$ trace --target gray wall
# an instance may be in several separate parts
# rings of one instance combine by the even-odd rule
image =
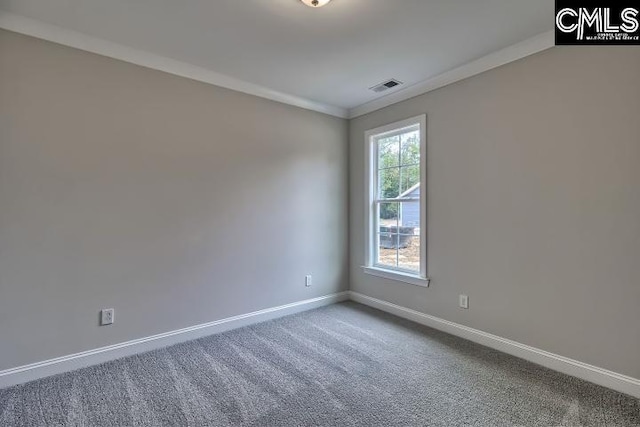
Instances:
[[[0,370],[37,361],[344,290],[348,285],[347,246],[347,121],[158,72],[0,30]],[[97,327],[99,308],[115,307],[116,323],[110,327]],[[313,288],[304,288],[304,274],[314,274]]]
[[[32,362],[343,290],[347,287],[347,123],[342,120],[203,84],[0,30],[0,370]],[[351,121],[350,135],[351,285],[353,290],[639,378],[640,333],[640,282],[637,275],[640,258],[640,55],[638,48],[579,48],[554,49]],[[364,235],[363,131],[422,113],[428,113],[429,259],[432,288],[425,289],[362,274]],[[116,307],[116,325],[97,327],[98,309]],[[470,294],[469,311],[457,308],[457,294]],[[314,273],[314,287],[304,288],[304,274]]]
[[[640,47],[569,47],[556,48],[350,121],[351,224],[351,290],[638,378],[640,376],[640,156]],[[432,287],[428,289],[365,275],[360,268],[364,263],[364,131],[423,113],[428,114],[428,253]],[[457,296],[463,292],[470,296],[470,310],[457,309]]]

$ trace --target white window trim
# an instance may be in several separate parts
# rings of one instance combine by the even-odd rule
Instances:
[[[365,224],[366,228],[365,239],[365,264],[363,268],[365,273],[384,278],[420,286],[428,287],[430,283],[427,272],[427,176],[426,115],[425,114],[369,130],[365,134],[365,179],[366,191]],[[377,178],[376,174],[378,157],[373,137],[378,137],[387,133],[391,134],[401,129],[408,128],[419,124],[420,132],[420,151],[421,157],[420,178],[421,182],[420,203],[420,273],[415,273],[404,271],[400,269],[386,268],[374,264],[375,244],[374,216],[377,211],[375,203],[377,188]]]
[[[378,267],[368,267],[364,266],[363,269],[365,273],[371,275],[387,279],[401,282],[423,287],[429,287],[430,283],[430,279],[421,277],[415,274],[407,273],[398,270],[394,270],[386,269]]]

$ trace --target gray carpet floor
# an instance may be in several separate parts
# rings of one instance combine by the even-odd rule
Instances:
[[[640,400],[561,374],[456,337],[421,326],[354,303],[348,302],[295,315],[6,389],[0,390],[0,426],[9,426],[304,426],[640,426]]]

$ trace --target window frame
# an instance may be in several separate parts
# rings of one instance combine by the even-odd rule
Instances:
[[[363,268],[366,273],[385,278],[420,286],[428,287],[430,283],[427,272],[427,163],[426,124],[426,114],[420,115],[365,131],[365,190],[366,194],[365,219],[366,230],[365,239],[365,264]],[[378,142],[380,138],[401,134],[409,128],[419,126],[420,144],[420,208],[420,271],[417,272],[396,267],[387,266],[376,263],[376,245],[378,245],[378,234],[376,229],[378,210],[378,206],[382,200],[396,201],[400,202],[401,198],[391,199],[378,199],[378,188],[379,173],[378,164]]]

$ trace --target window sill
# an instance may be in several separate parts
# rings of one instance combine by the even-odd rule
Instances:
[[[365,273],[379,277],[402,282],[410,284],[417,286],[425,287],[429,287],[430,282],[430,278],[424,278],[419,276],[401,272],[397,271],[389,270],[377,267],[370,267],[364,266],[363,269]]]

